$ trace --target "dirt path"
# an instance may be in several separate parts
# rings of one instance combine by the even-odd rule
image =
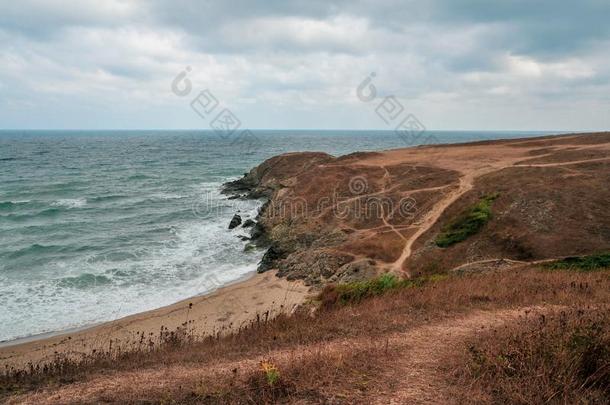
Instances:
[[[448,391],[449,385],[441,367],[445,358],[460,349],[460,344],[473,335],[515,320],[531,311],[544,310],[540,307],[526,307],[517,309],[486,311],[478,310],[466,315],[414,328],[405,332],[394,333],[381,340],[365,338],[335,340],[318,344],[273,351],[265,355],[244,360],[201,365],[160,367],[142,370],[100,375],[88,381],[65,386],[60,389],[13,398],[8,404],[57,404],[107,401],[112,402],[114,398],[130,398],[142,400],[146,398],[159,398],[159,394],[178,386],[194,385],[205,376],[213,375],[218,376],[237,368],[241,374],[257,369],[261,360],[271,358],[275,362],[288,361],[293,364],[305,360],[310,356],[352,354],[357,351],[366,351],[384,344],[389,352],[393,353],[385,372],[375,377],[381,388],[362,397],[350,399],[349,402],[389,404],[422,403],[451,403]]]
[[[408,238],[406,242],[400,257],[391,265],[391,270],[397,273],[401,273],[403,270],[402,266],[406,259],[408,259],[411,254],[413,243],[424,233],[433,226],[445,210],[465,193],[472,189],[473,185],[473,180],[470,175],[466,175],[460,178],[459,187],[455,190],[447,194],[442,200],[435,204],[431,210],[427,213],[423,220],[419,222],[419,226],[416,232]],[[408,271],[404,270],[407,273],[408,275]]]
[[[392,262],[384,262],[380,264],[381,270],[409,276],[409,269],[405,268],[405,264],[412,254],[414,243],[435,224],[446,209],[474,187],[474,181],[482,176],[508,168],[529,167],[567,167],[580,163],[608,161],[609,157],[582,159],[575,156],[573,160],[551,163],[527,163],[527,159],[538,159],[553,156],[564,151],[585,151],[589,149],[604,150],[608,148],[600,145],[579,145],[577,136],[572,143],[554,145],[547,151],[540,149],[543,153],[536,153],[539,148],[534,141],[523,140],[523,143],[533,142],[531,147],[524,147],[518,143],[499,144],[492,146],[484,144],[476,145],[471,144],[457,145],[446,148],[412,148],[391,150],[368,155],[347,165],[353,170],[359,169],[382,170],[384,174],[376,182],[378,191],[366,194],[360,194],[341,200],[341,204],[346,205],[354,201],[377,197],[381,199],[395,192],[403,183],[398,179],[393,179],[389,168],[407,164],[413,167],[434,168],[449,171],[460,176],[457,186],[455,180],[441,186],[425,187],[398,192],[403,198],[413,194],[428,191],[437,191],[442,194],[442,198],[431,206],[416,223],[406,225],[393,225],[391,219],[397,209],[389,210],[381,203],[381,222],[384,227],[383,231],[378,231],[379,227],[371,228],[356,227],[358,238],[363,239],[375,237],[382,233],[392,233],[402,240],[398,242],[400,255]],[[327,207],[321,214],[325,214],[335,207]],[[365,177],[366,171],[361,171],[360,177]],[[393,249],[392,259],[397,256]]]
[[[450,384],[443,368],[446,359],[460,349],[460,344],[470,337],[515,320],[533,310],[543,311],[542,307],[530,307],[511,310],[485,311],[477,311],[467,316],[451,320],[440,324],[421,327],[403,335],[395,337],[394,345],[403,353],[383,378],[387,380],[401,376],[395,390],[385,393],[379,393],[376,399],[372,397],[370,403],[385,404],[450,404],[454,402],[449,393]]]
[[[409,275],[408,270],[403,269],[403,265],[410,256],[412,252],[412,247],[416,240],[433,226],[447,208],[467,192],[473,188],[474,179],[479,176],[487,173],[500,170],[507,167],[558,167],[590,162],[605,161],[610,158],[603,158],[576,160],[552,163],[534,164],[516,164],[517,159],[513,157],[512,159],[506,158],[502,160],[498,160],[493,166],[473,168],[465,166],[457,170],[463,173],[458,188],[448,194],[436,204],[431,209],[420,222],[415,224],[419,229],[407,239],[401,255],[395,262],[390,265],[390,270],[397,273],[405,273]]]
[[[606,158],[600,158],[590,159],[578,160],[559,162],[550,163],[530,164],[525,163],[519,164],[515,164],[514,167],[550,167],[565,166],[578,164],[595,162],[604,161],[610,160],[607,156]]]

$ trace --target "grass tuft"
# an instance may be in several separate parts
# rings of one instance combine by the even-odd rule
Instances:
[[[272,363],[268,361],[262,361],[261,364],[261,369],[263,372],[266,380],[269,386],[272,387],[277,383],[280,378],[280,374],[278,368]]]
[[[478,203],[463,213],[456,219],[443,228],[441,232],[436,239],[435,242],[438,247],[445,248],[462,241],[475,234],[490,220],[492,215],[491,206],[493,202],[499,196],[498,192],[482,197]]]

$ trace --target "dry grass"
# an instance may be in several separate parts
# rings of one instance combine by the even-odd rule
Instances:
[[[487,311],[536,305],[560,305],[572,307],[600,306],[610,304],[610,278],[606,271],[589,273],[517,268],[508,271],[450,277],[405,288],[392,288],[388,293],[367,299],[360,303],[317,311],[314,315],[305,310],[290,317],[283,316],[270,320],[260,319],[232,336],[185,339],[179,332],[152,346],[129,352],[117,347],[105,353],[97,353],[80,362],[59,358],[45,367],[7,371],[0,379],[0,386],[5,397],[42,390],[42,397],[63,389],[76,392],[88,392],[87,401],[80,397],[74,402],[101,401],[123,403],[145,402],[158,403],[269,403],[289,401],[349,403],[363,401],[369,396],[384,395],[395,390],[401,379],[383,377],[400,357],[387,342],[390,336],[426,325],[442,323],[479,310]],[[271,385],[266,372],[259,365],[263,359],[277,368],[278,378]],[[62,402],[68,402],[71,394],[63,393]],[[478,394],[485,389],[472,386]]]
[[[586,308],[572,308],[561,311],[556,311],[533,318],[522,318],[516,326],[495,330],[472,342],[468,350],[459,360],[457,366],[462,368],[458,383],[470,387],[464,400],[477,398],[477,402],[521,404],[606,404],[610,402],[610,313],[607,308],[598,309]]]

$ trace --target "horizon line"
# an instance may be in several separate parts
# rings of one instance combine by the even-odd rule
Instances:
[[[216,132],[217,130],[210,128],[0,128],[0,131],[81,131],[85,132],[104,131],[129,131],[133,132],[140,131],[169,131]],[[586,133],[605,132],[610,131],[610,129],[508,129],[466,129],[459,128],[455,129],[426,129],[425,132],[500,132],[535,132],[558,133]],[[358,129],[348,128],[243,128],[235,131],[237,132],[245,130],[260,131],[343,131],[364,132],[368,131],[389,132],[395,132],[395,129],[379,128]]]

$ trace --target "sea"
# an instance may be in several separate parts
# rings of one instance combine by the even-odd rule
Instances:
[[[220,192],[223,183],[237,178],[270,156],[293,151],[323,151],[337,156],[357,151],[381,150],[430,143],[449,143],[546,135],[542,132],[427,131],[426,136],[406,137],[391,131],[313,130],[255,130],[238,134],[208,131],[156,131],[1,130],[0,135],[0,342],[87,326],[156,308],[208,292],[252,274],[263,254],[261,250],[245,250],[247,232],[242,228],[228,229],[229,220],[238,212],[243,219],[254,218],[262,202],[229,199]]]

